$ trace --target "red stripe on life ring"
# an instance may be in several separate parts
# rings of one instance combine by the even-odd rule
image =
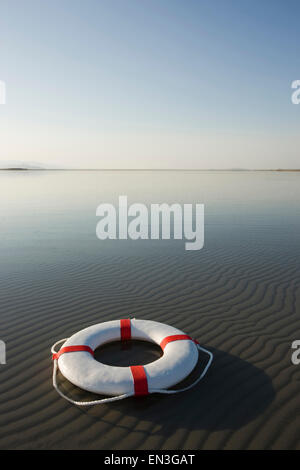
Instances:
[[[134,382],[134,386],[135,394],[139,396],[146,395],[149,393],[148,390],[148,385],[147,378],[144,367],[142,366],[132,366],[130,367]]]
[[[164,349],[168,343],[175,341],[182,340],[190,340],[194,341],[190,336],[186,335],[172,335],[163,339],[160,344],[160,346],[164,351]]]
[[[120,322],[121,341],[126,341],[131,339],[131,323],[130,319],[121,319]]]
[[[69,346],[61,348],[59,352],[52,355],[52,359],[54,360],[59,358],[62,354],[70,352],[84,351],[88,352],[93,356],[94,356],[94,352],[89,346],[83,345],[77,345],[75,346]]]

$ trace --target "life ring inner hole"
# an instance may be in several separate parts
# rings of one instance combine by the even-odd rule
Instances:
[[[137,365],[145,365],[155,361],[163,355],[163,351],[160,346],[152,342],[139,340],[131,340],[127,341],[114,341],[98,347],[94,352],[94,359],[102,363],[111,366],[126,367]]]

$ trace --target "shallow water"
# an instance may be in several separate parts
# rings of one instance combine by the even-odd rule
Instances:
[[[300,448],[300,366],[291,365],[291,342],[300,338],[300,241],[300,174],[275,172],[61,171],[0,171],[0,217],[1,221],[0,250],[0,338],[7,343],[7,364],[0,367],[0,448],[7,448],[260,448]],[[205,380],[195,389],[183,395],[166,399],[154,396],[144,399],[134,399],[89,410],[81,410],[61,400],[52,389],[49,349],[52,343],[94,323],[128,316],[156,320],[171,324],[194,336],[205,346],[215,352],[215,361]],[[203,203],[205,207],[205,247],[198,251],[185,251],[183,240],[126,240],[100,241],[96,236],[96,207],[103,202],[118,204],[118,195],[128,195],[128,203]],[[89,399],[89,395],[61,380],[68,394]],[[123,352],[116,348],[108,351],[115,358]],[[153,356],[153,351],[143,351],[143,361]]]

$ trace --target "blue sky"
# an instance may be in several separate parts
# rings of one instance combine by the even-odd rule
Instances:
[[[7,104],[0,106],[0,160],[36,161],[58,167],[127,168],[228,168],[233,167],[256,168],[299,167],[300,106],[291,104],[291,82],[300,78],[300,5],[298,1],[256,0],[144,0],[51,0],[1,0],[0,33],[0,79],[7,83]]]

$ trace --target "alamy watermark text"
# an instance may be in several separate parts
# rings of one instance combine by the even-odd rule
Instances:
[[[292,346],[291,346],[294,351],[292,354],[291,359],[291,361],[293,365],[299,365],[300,363],[300,340],[295,340],[294,342],[293,340]]]
[[[6,346],[4,341],[0,340],[0,365],[2,364],[6,364]]]
[[[4,81],[0,80],[0,105],[6,103],[6,85]]]
[[[294,80],[292,83],[291,88],[295,90],[292,94],[291,99],[293,104],[297,105],[300,104],[300,80]]]
[[[169,205],[165,203],[159,204],[150,204],[150,214],[147,205],[139,203],[135,203],[128,206],[127,196],[123,195],[119,197],[119,204],[118,211],[114,205],[106,203],[100,204],[97,208],[96,215],[102,219],[97,223],[96,232],[97,237],[101,240],[111,239],[112,240],[125,240],[129,238],[133,240],[141,239],[145,240],[149,239],[154,240],[162,239],[167,240],[172,238],[176,240],[188,240],[185,244],[185,250],[200,250],[204,245],[204,204],[196,204],[193,209],[193,204],[180,204],[176,203]]]

